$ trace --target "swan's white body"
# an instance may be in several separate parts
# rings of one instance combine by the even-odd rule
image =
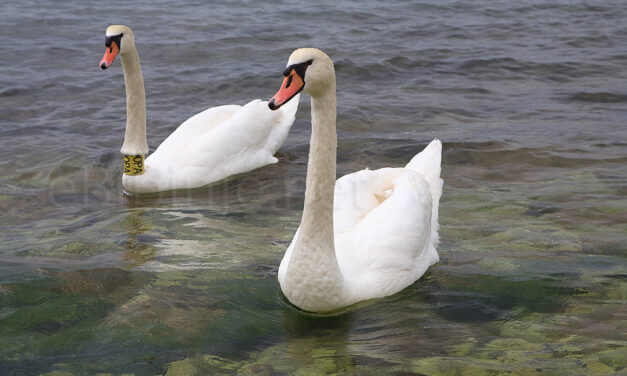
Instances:
[[[325,291],[317,297],[307,286],[287,283],[285,278],[290,262],[290,258],[299,235],[299,229],[281,261],[278,278],[284,293],[290,296],[299,295],[301,308],[315,312],[326,312],[365,300],[391,295],[410,285],[422,276],[430,266],[440,261],[436,248],[438,241],[438,204],[441,193],[440,164],[441,144],[439,140],[434,140],[404,168],[385,168],[377,170],[362,170],[339,178],[335,184],[333,217],[335,254],[343,282],[343,289],[336,291]],[[323,276],[326,272],[313,256],[306,270],[315,270]]]
[[[332,62],[323,52],[313,49],[299,49],[291,56],[288,65],[311,59],[313,63],[306,73],[305,92],[310,92],[312,99],[312,131],[304,209],[301,224],[283,258],[278,273],[278,278],[282,291],[289,300],[301,309],[314,312],[329,312],[364,300],[391,295],[410,285],[423,275],[428,268],[439,260],[436,248],[438,241],[438,206],[442,188],[440,176],[441,144],[439,140],[434,140],[404,167],[359,171],[342,177],[335,182],[336,135],[335,126],[335,82]],[[322,86],[322,80],[331,81]]]
[[[266,101],[254,100],[243,106],[229,105],[211,108],[191,117],[179,126],[144,162],[145,172],[139,175],[124,175],[122,180],[125,191],[132,194],[201,187],[233,175],[249,171],[278,161],[273,155],[284,142],[295,118],[298,102],[297,97],[295,103],[277,112],[269,111]],[[101,62],[102,69],[106,69],[115,59],[118,47],[124,73],[127,103],[127,120],[125,138],[121,151],[123,155],[147,155],[145,93],[139,59],[131,29],[123,25],[113,25],[107,28],[107,50]]]
[[[244,106],[228,105],[210,108],[192,117],[181,124],[145,161],[145,172],[141,175],[123,175],[122,181],[126,191],[132,193],[141,193],[200,187],[239,173],[244,173],[278,161],[274,155],[285,140],[294,121],[298,102],[278,114],[268,110],[267,101],[253,100]]]

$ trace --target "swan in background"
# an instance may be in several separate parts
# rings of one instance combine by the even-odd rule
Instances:
[[[254,100],[243,106],[227,105],[207,109],[183,122],[148,158],[144,159],[149,150],[146,139],[146,116],[144,84],[133,33],[127,25],[111,25],[106,30],[106,51],[100,63],[102,69],[108,68],[119,53],[121,59],[125,82],[127,103],[127,119],[125,137],[121,152],[124,156],[124,174],[122,180],[125,191],[132,194],[201,187],[233,175],[246,172],[278,161],[274,154],[284,142],[295,118],[298,102],[277,113],[269,110],[265,101]]]
[[[440,178],[441,142],[435,139],[420,153],[413,157],[405,167],[362,170],[342,177],[336,181],[336,83],[333,61],[320,50],[308,48],[293,52],[283,73],[285,77],[281,88],[268,104],[275,111],[303,91],[311,96],[312,127],[304,206],[301,223],[280,264],[278,278],[283,293],[291,303],[306,311],[325,313],[365,300],[391,295],[410,285],[423,275],[428,267],[440,260],[436,248],[438,241],[438,206],[443,183]]]

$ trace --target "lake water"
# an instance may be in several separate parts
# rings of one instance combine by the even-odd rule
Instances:
[[[304,1],[231,1],[223,5],[192,1],[100,2],[23,0],[3,3],[0,15],[0,233],[0,375],[113,375],[274,374],[442,375],[481,374],[598,375],[627,371],[627,6],[624,1],[389,1],[327,2],[324,6]],[[323,49],[335,60],[338,86],[338,176],[367,167],[402,166],[434,137],[442,139],[444,191],[440,208],[440,261],[415,284],[396,295],[353,308],[337,318],[305,317],[286,303],[276,281],[277,267],[301,219],[310,127],[309,97],[303,97],[295,125],[279,154],[280,163],[197,190],[130,198],[122,195],[121,179],[125,108],[123,76],[119,60],[106,72],[97,67],[104,52],[104,30],[112,23],[129,24],[135,33],[147,91],[148,141],[152,150],[186,118],[209,107],[271,97],[278,90],[287,58],[294,48],[312,46]]]

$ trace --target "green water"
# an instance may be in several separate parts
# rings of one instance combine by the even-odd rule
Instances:
[[[3,4],[0,76],[0,375],[430,375],[610,375],[627,373],[627,70],[626,6],[622,0],[550,2],[540,1],[371,1],[326,3],[233,1],[223,4],[157,1],[107,2],[24,0]],[[309,98],[303,98],[293,129],[279,152],[279,163],[202,189],[131,198],[122,196],[121,177],[125,110],[123,79],[119,62],[103,73],[98,66],[104,50],[104,30],[112,23],[126,23],[133,28],[146,84],[148,142],[152,150],[186,118],[209,107],[270,97],[278,89],[289,53],[298,46],[322,47],[335,60],[338,88],[338,176],[361,169],[404,165],[434,137],[443,140],[442,176],[445,182],[440,207],[440,261],[413,285],[393,296],[352,307],[338,317],[306,317],[283,299],[276,278],[278,265],[299,224],[303,200],[310,128]]]
[[[4,282],[0,288],[0,369],[9,374],[125,374],[147,375],[236,374],[414,374],[435,375],[482,374],[609,374],[626,368],[625,307],[627,288],[624,259],[617,241],[624,233],[625,199],[609,202],[590,200],[561,210],[562,202],[613,190],[585,169],[550,167],[556,178],[530,183],[511,179],[504,190],[501,177],[484,178],[482,187],[469,187],[465,175],[492,174],[489,160],[477,161],[472,147],[445,143],[444,164],[445,193],[441,202],[441,261],[415,284],[396,295],[354,307],[338,318],[305,317],[282,298],[276,279],[277,267],[299,221],[303,182],[294,187],[281,176],[304,166],[283,155],[283,167],[271,166],[204,189],[131,199],[109,194],[112,190],[94,184],[87,198],[67,192],[58,194],[83,201],[72,224],[66,219],[33,220],[36,225],[2,224],[16,229],[8,238],[33,237],[29,244],[1,263]],[[39,216],[32,203],[11,198],[0,201],[6,211],[21,205]],[[67,200],[41,210],[69,209]],[[108,207],[107,213],[91,212],[91,206]],[[394,149],[393,143],[384,143],[384,150]],[[467,172],[470,159],[475,170]]]

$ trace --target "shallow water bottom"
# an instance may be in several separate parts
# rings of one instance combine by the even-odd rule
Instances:
[[[324,6],[297,0],[279,3],[236,0],[208,5],[199,1],[144,1],[90,5],[83,1],[4,1],[0,21],[4,31],[0,85],[0,375],[279,375],[346,374],[371,375],[610,375],[627,373],[627,230],[626,83],[627,8],[622,0],[588,1],[391,1],[327,2]],[[310,130],[310,103],[304,94],[292,131],[278,153],[279,163],[202,189],[127,198],[120,184],[125,117],[124,83],[119,62],[104,72],[97,65],[104,51],[104,30],[112,23],[128,23],[134,30],[146,87],[148,143],[152,152],[184,119],[209,107],[271,97],[279,87],[287,58],[296,46],[318,46],[334,58],[338,89],[338,176],[361,169],[404,165],[434,137],[443,140],[442,176],[445,182],[440,208],[440,260],[415,284],[396,295],[354,307],[338,317],[306,317],[282,298],[276,279],[278,265],[301,219]]]
[[[310,317],[290,306],[280,292],[276,278],[278,264],[299,222],[303,184],[296,179],[291,183],[271,177],[285,172],[264,168],[200,190],[130,198],[112,195],[106,210],[89,212],[90,199],[73,215],[37,222],[34,228],[16,223],[7,238],[22,246],[2,258],[0,293],[0,372],[4,375],[33,374],[64,375],[96,374],[175,375],[232,374],[346,374],[435,375],[486,374],[591,375],[621,373],[627,366],[625,263],[618,242],[623,226],[615,220],[600,233],[595,222],[624,216],[625,200],[617,200],[610,207],[590,199],[583,205],[560,205],[565,197],[584,196],[604,186],[592,172],[568,168],[568,174],[543,183],[514,182],[505,188],[497,179],[480,187],[469,187],[461,174],[466,164],[456,162],[461,145],[445,146],[445,193],[441,202],[440,259],[418,282],[394,296],[359,304],[338,317]],[[115,188],[92,189],[95,195],[109,195]],[[69,202],[49,200],[49,210]]]

